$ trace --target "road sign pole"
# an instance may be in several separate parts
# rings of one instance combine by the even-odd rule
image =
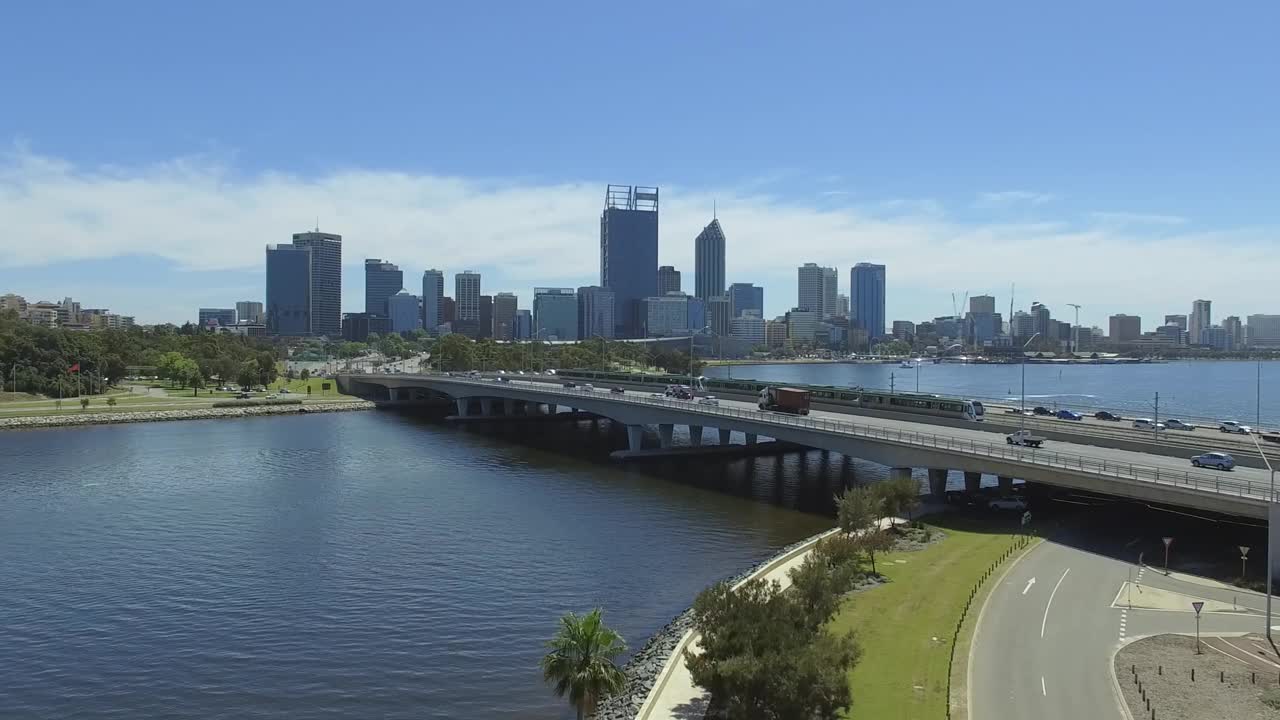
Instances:
[[[1169,549],[1174,539],[1173,537],[1164,537],[1162,538],[1165,550],[1164,559],[1164,573],[1167,577],[1169,574],[1168,565],[1169,553]]]
[[[1195,612],[1196,626],[1196,655],[1202,654],[1202,651],[1200,643],[1200,616],[1204,603],[1203,601],[1196,601],[1191,603]]]

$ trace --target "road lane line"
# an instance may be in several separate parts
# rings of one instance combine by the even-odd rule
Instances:
[[[1045,630],[1048,616],[1052,603],[1057,591],[1070,570],[1070,568],[1067,568],[1059,579],[1049,597],[1043,618],[1040,636],[1043,638],[1045,634]]]
[[[1036,582],[1036,578],[1032,576],[1028,581],[1022,592],[1022,595],[1026,595],[1027,593]]]
[[[1045,683],[1045,679],[1042,675],[1041,679],[1042,693],[1042,695],[1047,697],[1047,692]]]

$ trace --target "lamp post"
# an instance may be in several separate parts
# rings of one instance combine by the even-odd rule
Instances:
[[[1026,348],[1041,334],[1037,332],[1030,337],[1022,347],[1021,370],[1021,386],[1020,421],[1020,432],[1025,430],[1026,411],[1025,408],[1025,380]]]
[[[1275,493],[1275,471],[1258,441],[1256,432],[1250,435],[1270,474],[1269,491],[1267,501],[1268,550],[1266,554],[1266,600],[1265,631],[1267,637],[1270,642],[1272,635],[1272,568],[1275,561],[1273,553],[1276,546],[1275,529],[1272,519],[1274,513]]]

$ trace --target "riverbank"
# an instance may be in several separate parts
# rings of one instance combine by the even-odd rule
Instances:
[[[157,411],[107,412],[85,412],[77,414],[46,415],[0,418],[0,430],[13,430],[110,424],[253,417],[257,416],[341,412],[375,409],[376,405],[370,401],[353,400],[349,401],[294,405],[274,405],[251,407],[217,408],[208,407]]]

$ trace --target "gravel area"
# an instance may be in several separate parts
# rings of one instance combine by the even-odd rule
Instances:
[[[181,420],[251,417],[255,416],[349,411],[375,409],[376,404],[366,401],[349,401],[343,402],[234,408],[213,408],[126,412],[86,412],[82,414],[72,414],[9,418],[0,418],[0,430],[11,430],[105,424],[151,422]]]
[[[1278,687],[1276,669],[1264,663],[1251,664],[1206,647],[1200,655],[1195,654],[1195,637],[1180,635],[1159,635],[1138,640],[1122,648],[1116,655],[1114,669],[1123,695],[1133,718],[1143,720],[1153,717],[1157,720],[1202,720],[1206,718],[1237,720],[1271,719],[1280,718],[1280,711],[1267,707],[1260,699],[1264,691]],[[1232,642],[1246,644],[1248,639],[1233,638]],[[1204,637],[1203,642],[1221,642]],[[1267,671],[1250,667],[1269,667]],[[1256,680],[1251,678],[1251,673],[1256,673]]]

